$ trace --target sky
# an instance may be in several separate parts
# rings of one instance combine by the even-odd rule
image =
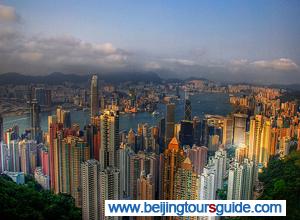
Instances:
[[[0,73],[11,72],[40,75],[55,72],[86,74],[106,72],[149,71],[157,72],[163,77],[176,77],[185,78],[190,76],[207,78],[222,81],[269,83],[300,83],[300,0],[292,0],[168,0],[71,0],[67,1],[61,0],[0,0]]]

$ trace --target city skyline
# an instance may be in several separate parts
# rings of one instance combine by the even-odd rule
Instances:
[[[290,219],[299,219],[300,133],[300,48],[298,44],[300,37],[300,0],[270,0],[228,0],[224,1],[198,0],[179,1],[165,0],[142,1],[138,0],[43,1],[31,0],[2,0],[0,4],[0,196],[0,219],[145,220],[164,219],[173,220],[210,220],[245,217],[258,218],[284,216]]]
[[[299,1],[248,1],[244,2],[236,1],[217,2],[213,1],[190,1],[186,2],[162,1],[141,2],[133,1],[128,2],[112,1],[108,2],[98,1],[91,1],[87,4],[79,1],[46,1],[40,2],[31,0],[25,2],[6,0],[0,3],[0,52],[1,64],[0,73],[11,72],[18,72],[28,74],[43,75],[55,72],[76,73],[80,74],[122,71],[134,71],[138,72],[153,71],[164,77],[175,77],[182,78],[187,76],[204,77],[209,79],[232,82],[280,83],[284,84],[293,83],[300,83],[300,49],[296,40],[300,38],[299,12],[300,6]]]

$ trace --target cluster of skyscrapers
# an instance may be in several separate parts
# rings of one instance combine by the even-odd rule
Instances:
[[[228,199],[253,199],[255,186],[258,180],[257,175],[261,168],[267,166],[271,156],[278,154],[282,157],[288,154],[293,136],[299,137],[300,131],[297,109],[294,103],[279,103],[271,99],[263,99],[263,103],[269,103],[262,108],[255,109],[255,114],[248,112],[231,114],[227,116],[207,115],[201,119],[197,116],[192,117],[192,104],[187,95],[185,99],[184,115],[178,124],[175,120],[175,114],[176,104],[171,102],[166,104],[166,112],[165,117],[160,119],[158,125],[150,126],[145,123],[139,123],[137,130],[132,129],[120,132],[119,125],[119,114],[118,109],[101,106],[98,78],[95,74],[91,81],[90,106],[90,123],[82,129],[76,124],[71,124],[71,113],[59,106],[55,115],[48,116],[48,132],[43,135],[40,127],[39,116],[39,104],[37,100],[32,100],[28,103],[30,110],[31,128],[25,136],[20,138],[18,127],[16,126],[4,132],[2,128],[2,118],[0,117],[1,140],[0,155],[0,171],[21,172],[35,177],[36,181],[46,189],[50,189],[55,193],[66,193],[72,195],[77,207],[82,207],[82,219],[118,219],[118,217],[104,217],[104,200],[129,199],[152,200],[157,199],[172,200],[207,200],[222,199],[220,192],[225,192]],[[258,95],[257,101],[262,102],[262,98]],[[138,220],[146,217],[137,217]]]

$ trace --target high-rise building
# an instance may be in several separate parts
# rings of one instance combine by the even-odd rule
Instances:
[[[184,159],[184,153],[182,149],[180,147],[178,142],[176,138],[175,137],[168,143],[168,148],[164,151],[163,156],[163,160],[161,161],[163,169],[161,174],[162,176],[162,185],[160,195],[161,195],[161,199],[170,200],[174,199],[174,191],[175,179],[175,175],[177,171],[180,167]]]
[[[223,130],[223,139],[222,141],[223,145],[227,147],[228,146],[232,145],[233,137],[233,121],[231,117],[228,117],[224,119]]]
[[[31,140],[23,140],[19,142],[20,155],[21,167],[21,171],[25,174],[29,175],[30,174],[34,174],[35,169],[37,166],[37,145],[35,141]]]
[[[132,149],[127,145],[125,144],[120,146],[120,151],[119,155],[120,159],[119,158],[120,168],[120,195],[121,199],[125,198],[124,199],[129,197],[130,185],[129,187],[130,171],[130,155],[134,153]]]
[[[188,96],[187,93],[185,99],[184,114],[184,120],[191,121],[192,119],[192,110],[191,101],[190,101]]]
[[[188,146],[192,147],[194,141],[193,136],[193,125],[192,121],[182,120],[181,123],[181,128],[179,134],[179,138],[181,146],[183,146],[188,145]]]
[[[166,113],[165,130],[165,144],[171,143],[170,142],[174,136],[174,132],[175,118],[175,105],[174,103],[170,103],[166,105]]]
[[[198,200],[199,192],[199,179],[197,173],[193,172],[192,164],[188,156],[186,159],[182,162],[181,166],[177,171],[175,177],[174,194],[174,198],[172,199],[181,200]]]
[[[30,116],[31,134],[31,138],[34,140],[38,140],[36,141],[40,142],[42,137],[41,138],[40,119],[39,115],[40,113],[40,107],[38,102],[35,99],[29,102],[28,101],[29,107]]]
[[[261,138],[261,134],[263,126],[263,119],[262,115],[256,115],[255,117],[251,117],[250,121],[250,125],[249,144],[249,151],[248,156],[249,160],[252,160],[258,163],[260,150]]]
[[[99,179],[100,187],[100,220],[108,219],[117,220],[119,219],[119,217],[105,216],[105,200],[119,200],[120,198],[120,174],[118,169],[110,167],[108,167],[104,170],[100,171],[100,181]]]
[[[254,163],[246,158],[245,158],[243,162],[241,163],[235,161],[232,166],[229,170],[228,178],[228,182],[227,199],[230,200],[251,200],[253,197],[253,185],[256,174],[255,175],[256,170],[255,163]]]
[[[157,184],[158,180],[156,177],[158,176],[157,171],[157,160],[154,153],[150,153],[140,152],[137,154],[130,154],[129,157],[129,164],[130,162],[129,169],[129,194],[131,199],[136,199],[137,197],[137,181],[140,176],[142,172],[146,175],[151,174],[154,193],[156,193]]]
[[[100,165],[98,161],[93,159],[82,163],[81,166],[81,179],[82,187],[81,185],[82,193],[82,219],[85,220],[99,220],[100,218]]]
[[[106,110],[101,116],[101,138],[100,157],[99,155],[100,160],[101,168],[104,169],[109,166],[112,167],[119,167],[118,159],[119,159],[118,153],[119,153],[119,116],[118,112],[117,112]]]
[[[190,159],[192,163],[193,167],[193,171],[197,173],[199,176],[203,171],[203,169],[207,162],[207,154],[208,150],[207,147],[203,146],[198,146],[194,145],[192,148],[187,150],[187,155]]]
[[[193,119],[193,137],[194,141],[193,143],[198,146],[200,145],[201,141],[201,122],[199,117],[197,116],[196,115]]]
[[[234,119],[234,129],[233,131],[234,135],[233,140],[233,144],[237,146],[241,144],[245,144],[245,140],[246,124],[246,120],[248,116],[245,114],[235,114],[233,115]]]
[[[249,147],[246,145],[240,145],[242,146],[238,146],[235,150],[235,160],[241,163],[243,162],[245,158],[248,158],[248,153]]]
[[[150,174],[146,175],[145,172],[146,171],[142,171],[140,176],[138,180],[137,178],[137,199],[140,200],[155,200],[155,192],[154,185],[152,181],[152,175]]]
[[[99,106],[98,85],[98,77],[97,75],[93,75],[92,77],[91,84],[91,106],[90,104],[91,111],[91,117],[93,117],[99,114]]]
[[[215,167],[210,164],[203,168],[203,172],[202,173],[200,176],[200,187],[199,196],[200,200],[215,200],[216,198],[216,176],[214,168]]]
[[[264,125],[262,130],[261,137],[260,150],[259,157],[259,161],[258,161],[261,166],[267,167],[268,162],[269,162],[271,146],[271,123],[270,119],[265,119],[264,121]]]
[[[90,152],[89,147],[86,142],[82,139],[77,137],[72,137],[71,139],[70,148],[71,152],[70,153],[70,167],[71,187],[71,194],[72,196],[75,200],[75,204],[77,207],[81,207],[81,168],[80,170],[81,163],[85,161],[90,159]]]
[[[215,152],[215,156],[209,158],[209,162],[208,163],[213,165],[215,170],[216,182],[216,187],[217,189],[221,189],[223,188],[223,184],[226,172],[226,165],[227,157],[227,153],[225,150],[221,149],[219,149],[219,150]]]

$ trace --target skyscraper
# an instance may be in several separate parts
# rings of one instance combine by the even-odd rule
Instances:
[[[166,113],[165,136],[165,144],[171,143],[170,142],[173,137],[174,137],[174,133],[175,117],[175,105],[174,103],[170,103],[166,105]]]
[[[151,174],[146,175],[145,172],[146,171],[142,171],[140,176],[138,180],[137,181],[137,199],[140,200],[155,200],[155,191],[153,182]]]
[[[188,149],[187,154],[187,155],[190,159],[192,163],[194,172],[196,172],[199,176],[203,171],[203,169],[205,165],[207,162],[207,154],[208,150],[207,147],[203,146],[198,146],[194,145],[191,149]]]
[[[239,146],[237,145],[244,144],[245,144],[245,140],[246,124],[247,115],[243,114],[234,114],[234,131],[233,144]]]
[[[228,182],[227,199],[230,200],[251,200],[253,196],[253,185],[255,177],[256,168],[254,163],[246,158],[245,158],[243,162],[241,163],[235,161],[232,166],[229,170],[228,178]]]
[[[191,100],[190,102],[189,97],[187,93],[185,99],[184,114],[184,120],[191,121],[192,119],[192,111]]]
[[[40,111],[40,107],[36,99],[32,100],[33,101],[28,102],[29,106],[30,118],[31,132],[31,136],[33,140],[38,140],[36,141],[40,142],[42,137],[41,138],[40,129],[40,120],[39,115]]]
[[[164,151],[163,155],[163,159],[161,162],[164,164],[160,166],[164,167],[163,168],[161,175],[162,175],[162,186],[160,194],[162,198],[161,199],[169,200],[170,199],[174,199],[174,193],[175,175],[177,171],[180,167],[184,159],[184,153],[182,149],[180,147],[178,142],[176,138],[174,137],[169,143],[168,148]]]
[[[179,134],[180,142],[181,146],[189,145],[190,147],[192,146],[194,141],[193,136],[193,125],[192,121],[184,120],[182,120],[181,123],[181,128]]]
[[[225,147],[232,145],[233,137],[233,119],[229,116],[224,119],[223,130],[223,138],[222,143],[223,143]]]
[[[92,77],[91,84],[91,107],[90,105],[91,109],[91,117],[93,117],[97,115],[98,115],[99,111],[98,88],[98,77],[97,75],[93,75]]]
[[[118,153],[119,153],[119,117],[118,112],[117,112],[106,110],[101,116],[100,118],[101,122],[101,141],[100,154],[99,159],[100,157],[101,168],[104,169],[109,166],[112,167],[119,167],[118,161],[119,159]]]
[[[81,175],[82,188],[81,186],[82,192],[82,219],[85,220],[99,220],[100,218],[100,165],[98,161],[93,159],[82,163],[81,166]]]
[[[174,193],[174,199],[179,200],[197,200],[199,195],[199,181],[197,173],[193,172],[192,165],[191,161],[190,161],[189,157],[186,157],[184,161],[182,162],[181,166],[177,171],[175,176]]]
[[[111,219],[116,220],[120,218],[118,217],[105,216],[105,200],[119,200],[120,198],[120,184],[119,186],[120,180],[120,174],[118,169],[110,167],[108,167],[104,170],[100,171],[100,181],[99,179],[100,187],[100,220],[108,219],[109,220]]]

